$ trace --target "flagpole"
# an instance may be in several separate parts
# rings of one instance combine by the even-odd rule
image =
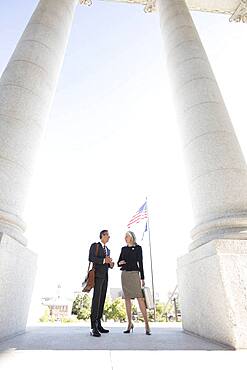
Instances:
[[[149,218],[148,205],[147,198],[146,196],[146,200],[147,216],[148,214],[147,221],[148,228],[149,242],[150,258],[151,266],[151,270],[152,288],[153,297],[154,307],[154,321],[156,321],[156,312],[155,295],[154,286],[153,269],[152,257],[151,242],[150,231]]]

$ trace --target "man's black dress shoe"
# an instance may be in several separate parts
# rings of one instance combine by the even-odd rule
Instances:
[[[98,331],[101,333],[109,333],[109,330],[103,328],[100,321],[98,321],[97,326]]]
[[[97,329],[93,328],[90,332],[90,335],[96,337],[101,337],[101,335],[99,331]]]

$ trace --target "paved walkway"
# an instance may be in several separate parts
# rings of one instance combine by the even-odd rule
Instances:
[[[67,369],[73,367],[77,369],[97,369],[104,370],[137,369],[140,365],[142,370],[157,367],[166,369],[165,363],[172,362],[169,366],[173,369],[184,367],[184,361],[190,361],[190,369],[207,369],[211,366],[215,367],[215,359],[227,360],[223,370],[235,367],[240,359],[239,354],[236,358],[236,353],[241,354],[247,362],[247,351],[237,352],[219,344],[215,343],[184,333],[179,324],[156,324],[152,326],[152,336],[145,336],[143,325],[135,325],[134,334],[121,334],[126,325],[116,324],[109,324],[111,332],[99,338],[90,337],[88,325],[62,325],[50,326],[43,324],[27,328],[27,332],[13,338],[0,342],[0,370],[23,369],[27,370],[32,369],[37,370],[52,369],[54,364],[58,370]]]
[[[90,336],[88,324],[72,325],[59,325],[53,326],[41,325],[32,327],[28,327],[26,333],[0,343],[0,351],[14,348],[17,350],[113,350],[192,350],[224,350],[228,348],[188,334],[183,332],[180,324],[167,325],[155,324],[152,328],[152,336],[146,336],[144,330],[144,325],[140,324],[136,324],[133,333],[127,334],[122,333],[126,325],[112,323],[104,326],[110,328],[110,333],[97,338]]]

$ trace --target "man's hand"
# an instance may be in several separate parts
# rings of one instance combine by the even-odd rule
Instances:
[[[105,262],[103,263],[107,264],[111,264],[112,263],[112,259],[108,256],[105,257]]]
[[[115,263],[113,262],[110,263],[110,268],[112,269],[114,267]]]

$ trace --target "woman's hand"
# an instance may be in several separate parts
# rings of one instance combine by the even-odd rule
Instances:
[[[126,261],[125,260],[122,260],[117,264],[120,265],[126,264]]]
[[[141,287],[144,288],[145,286],[145,280],[141,280]]]

